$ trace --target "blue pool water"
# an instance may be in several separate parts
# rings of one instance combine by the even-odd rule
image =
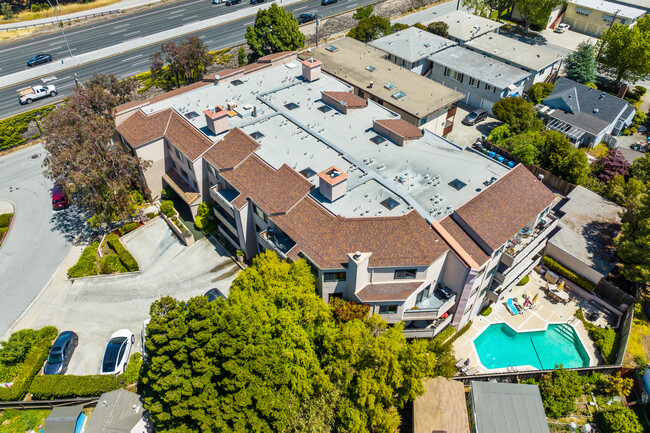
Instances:
[[[476,338],[473,342],[481,362],[484,367],[491,369],[530,365],[538,369],[552,369],[557,364],[561,364],[566,368],[585,367],[589,365],[589,358],[573,327],[566,324],[555,324],[549,325],[547,331],[539,331],[518,333],[504,323],[491,325]]]

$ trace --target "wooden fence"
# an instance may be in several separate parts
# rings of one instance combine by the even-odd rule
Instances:
[[[25,410],[30,409],[51,409],[55,407],[80,405],[85,407],[97,404],[99,397],[87,397],[83,398],[79,397],[80,398],[73,398],[54,400],[45,400],[23,401],[0,402],[0,411],[10,409],[21,409]]]

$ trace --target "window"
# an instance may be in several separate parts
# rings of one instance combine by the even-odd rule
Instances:
[[[492,91],[494,93],[496,92],[496,88],[493,86],[486,83],[485,85],[485,89],[488,91]]]
[[[576,14],[582,15],[585,16],[589,16],[591,12],[591,10],[587,9],[579,8],[581,7],[576,7],[575,10]]]
[[[193,168],[191,163],[189,159],[186,162],[188,167],[191,172],[193,172]]]
[[[477,279],[485,272],[486,268],[484,267],[477,273],[476,278]]]
[[[176,169],[176,164],[174,160],[172,158],[171,162],[172,168]]]
[[[181,162],[183,160],[178,149],[174,149],[177,157]]]
[[[169,142],[165,141],[166,145],[168,149],[171,149]]]
[[[196,191],[198,191],[198,186],[196,182],[197,181],[192,180],[192,183]]]
[[[480,83],[479,80],[470,77],[469,80],[469,84],[470,86],[474,86],[478,88]]]
[[[187,179],[189,179],[188,174],[181,168],[180,170],[182,175]]]
[[[265,222],[268,222],[268,218],[266,214],[256,205],[254,205],[254,211],[260,219],[261,219]]]
[[[341,293],[332,293],[328,295],[328,302],[329,302],[334,298],[343,299],[343,294]]]
[[[396,270],[394,274],[394,279],[414,279],[416,278],[417,270],[415,269],[399,269],[401,270]]]
[[[215,176],[215,175],[210,165],[206,165],[207,172],[212,175]]]
[[[346,279],[346,272],[344,271],[337,271],[335,272],[324,272],[323,274],[324,282],[332,282],[345,281]]]
[[[381,305],[379,311],[380,314],[395,314],[397,313],[398,305]]]
[[[445,68],[444,75],[446,76],[462,83],[464,75],[465,74],[460,73],[457,71],[447,68]]]

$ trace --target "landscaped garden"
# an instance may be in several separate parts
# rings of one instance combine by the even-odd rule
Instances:
[[[44,428],[46,419],[50,412],[50,410],[7,410],[0,413],[0,427],[4,433],[23,433],[31,431],[40,431]]]
[[[0,245],[2,245],[2,243],[7,232],[9,228],[9,226],[13,217],[13,213],[7,213],[5,214],[1,214],[0,217]]]

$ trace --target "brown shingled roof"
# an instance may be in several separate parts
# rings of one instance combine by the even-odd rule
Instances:
[[[413,211],[403,216],[383,217],[347,218],[335,216],[314,200],[310,195],[301,200],[288,214],[272,218],[274,223],[298,244],[287,254],[292,258],[296,258],[300,250],[322,269],[340,269],[348,262],[347,254],[357,251],[372,253],[369,262],[371,267],[408,266],[422,266],[429,265],[448,251],[448,247],[417,212]]]
[[[415,139],[423,137],[423,132],[419,128],[408,122],[402,119],[382,119],[380,120],[376,120],[377,123],[383,126],[391,131],[396,134],[406,139]]]
[[[162,137],[165,133],[169,122],[172,110],[167,109],[148,116],[140,110],[137,111],[123,122],[115,128],[127,141],[134,148],[151,142]]]
[[[337,101],[343,101],[345,106],[349,108],[362,108],[367,106],[367,100],[358,96],[351,92],[322,91],[322,93],[332,98]]]
[[[214,143],[209,139],[186,119],[176,111],[172,111],[171,117],[165,134],[166,139],[183,153],[187,158],[194,161]]]
[[[425,281],[414,281],[412,282],[384,283],[374,284],[368,284],[361,289],[356,295],[360,301],[365,302],[400,301],[404,301],[420,287]]]
[[[220,142],[208,150],[204,156],[207,161],[216,168],[220,170],[227,170],[235,167],[260,147],[259,143],[237,127],[227,133]]]
[[[272,215],[288,212],[296,203],[307,195],[313,186],[307,179],[285,164],[276,170],[256,155],[246,159],[232,171],[224,171],[219,173],[241,194],[233,201],[233,205],[239,208],[244,205],[247,198],[251,199],[266,212]]]
[[[484,264],[491,256],[483,251],[480,247],[450,216],[447,216],[439,221],[440,224],[464,250],[479,266]]]
[[[500,247],[553,202],[555,195],[524,166],[520,164],[460,208],[454,214],[454,218],[460,218],[491,248],[495,250]]]

